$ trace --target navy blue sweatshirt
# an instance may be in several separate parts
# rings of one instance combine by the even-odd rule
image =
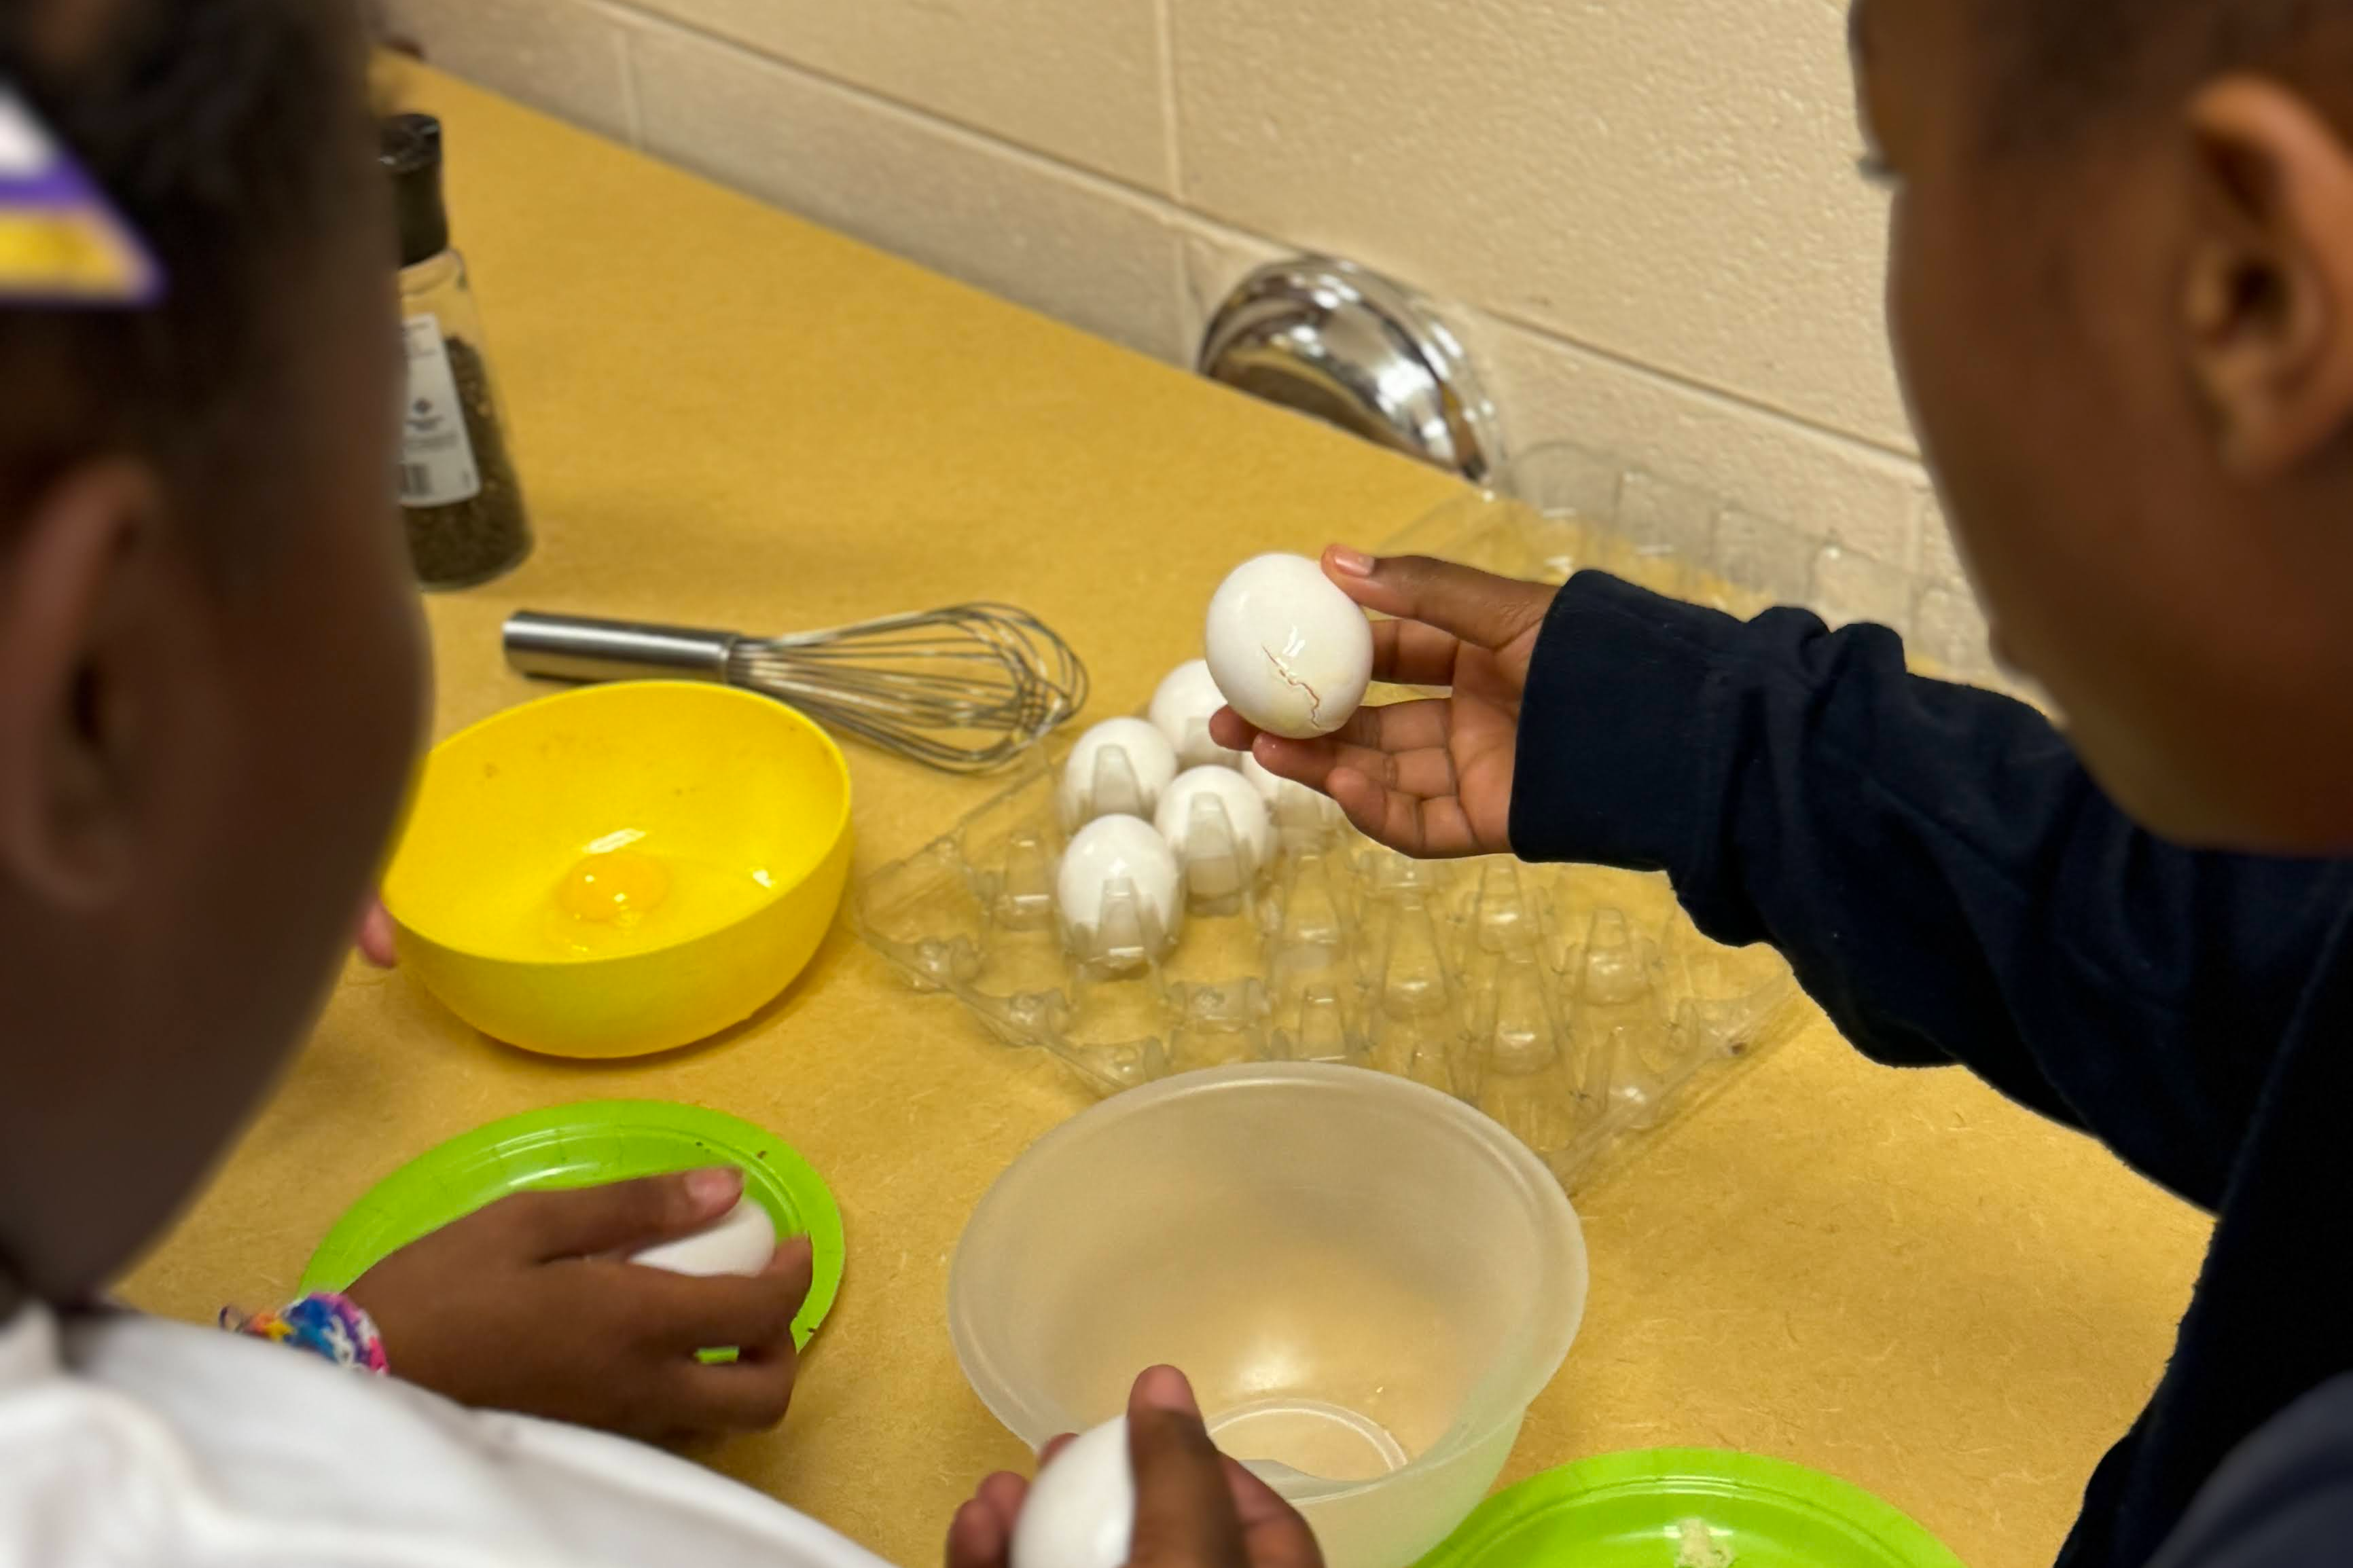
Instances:
[[[1875,1060],[1895,1066],[1965,1065],[2024,1106],[2095,1136],[2137,1171],[2218,1217],[2206,1265],[2158,1392],[2094,1475],[2063,1568],[2141,1568],[2153,1561],[2227,1457],[2302,1399],[2303,1426],[2283,1419],[2200,1506],[2211,1538],[2176,1542],[2165,1568],[2261,1560],[2269,1568],[2353,1563],[2353,1382],[2322,1388],[2353,1369],[2353,1240],[2333,1228],[2353,1190],[2353,863],[2188,852],[2142,832],[2110,804],[2043,716],[2005,697],[1907,674],[1895,634],[1863,625],[1830,634],[1811,614],[1785,608],[1745,623],[1587,573],[1561,590],[1539,639],[1525,697],[1509,834],[1521,857],[1664,870],[1699,929],[1724,943],[1772,942],[1852,1043]],[[2234,1521],[2289,1519],[2299,1509],[2338,1526],[2297,1543],[2230,1534]]]

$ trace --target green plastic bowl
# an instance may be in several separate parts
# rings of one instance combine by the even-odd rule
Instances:
[[[1419,1568],[1677,1568],[1684,1521],[1704,1523],[1712,1548],[1729,1552],[1731,1568],[1964,1568],[1959,1560],[1916,1522],[1890,1505],[1845,1481],[1793,1463],[1728,1450],[1663,1448],[1604,1456],[1540,1474],[1490,1499],[1419,1564]]]
[[[715,1110],[653,1100],[583,1102],[533,1111],[491,1123],[438,1146],[403,1166],[362,1197],[332,1227],[310,1260],[300,1288],[304,1292],[342,1290],[391,1253],[510,1194],[534,1189],[574,1188],[728,1163],[744,1172],[746,1194],[766,1208],[779,1238],[807,1234],[813,1244],[813,1283],[793,1326],[797,1345],[805,1347],[836,1300],[843,1270],[844,1241],[840,1214],[822,1178],[791,1148],[751,1123]]]

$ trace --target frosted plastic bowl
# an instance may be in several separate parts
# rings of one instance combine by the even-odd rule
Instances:
[[[1307,1514],[1333,1568],[1402,1568],[1444,1538],[1486,1494],[1508,1456],[1528,1404],[1556,1373],[1578,1329],[1588,1283],[1578,1218],[1546,1168],[1500,1126],[1457,1100],[1399,1078],[1340,1066],[1252,1063],[1180,1075],[1102,1102],[1039,1141],[999,1178],[977,1207],[957,1247],[948,1292],[951,1335],[966,1377],[995,1415],[1030,1446],[1116,1415],[1135,1373],[1154,1363],[1175,1363],[1192,1376],[1219,1447],[1256,1468]]]

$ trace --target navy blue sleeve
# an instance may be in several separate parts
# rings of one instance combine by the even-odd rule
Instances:
[[[1869,625],[1831,632],[1802,610],[1774,610],[1746,623],[1588,572],[1561,590],[1539,637],[1523,707],[1509,833],[1521,857],[1664,870],[1701,930],[1725,943],[1772,942],[1856,1047],[1890,1065],[1966,1064],[2014,1100],[2094,1133],[2145,1174],[2208,1209],[2215,1206],[2261,1082],[2336,914],[2353,895],[2353,866],[2189,852],[2138,830],[2095,787],[2060,733],[2033,709],[1997,694],[1910,675],[1895,634]]]
[[[2339,1568],[2353,1558],[2353,1375],[2327,1383],[2274,1419],[2239,1447],[2204,1487],[2177,1531],[2151,1563],[2151,1568]]]

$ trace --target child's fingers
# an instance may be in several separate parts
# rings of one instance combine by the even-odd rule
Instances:
[[[1327,735],[1303,740],[1255,732],[1250,749],[1259,763],[1281,777],[1319,787],[1324,772],[1336,765],[1378,773],[1386,755],[1448,746],[1451,728],[1451,703],[1445,700],[1425,699],[1358,710],[1340,729]]]
[[[1381,782],[1352,768],[1335,771],[1326,781],[1327,791],[1357,829],[1372,838],[1415,858],[1450,858],[1476,852],[1479,847],[1473,829],[1459,798],[1451,794],[1425,797],[1385,786]]]
[[[1219,745],[1232,751],[1249,751],[1261,731],[1229,707],[1223,707],[1212,714],[1208,721],[1208,729],[1211,738]]]
[[[481,1213],[510,1229],[513,1244],[533,1262],[591,1257],[632,1250],[691,1231],[725,1213],[742,1196],[743,1173],[731,1166],[568,1190],[524,1193],[505,1198]]]
[[[1357,830],[1378,842],[1386,826],[1388,795],[1385,788],[1363,773],[1350,769],[1336,769],[1328,774],[1323,788]]]
[[[1359,708],[1336,731],[1309,740],[1294,740],[1257,730],[1228,707],[1211,717],[1211,738],[1229,749],[1252,752],[1270,772],[1304,783],[1314,782],[1303,770],[1319,753],[1328,763],[1341,760],[1330,748],[1352,746],[1382,752],[1446,745],[1451,726],[1451,702],[1441,699],[1422,699]]]
[[[639,1315],[641,1342],[670,1351],[689,1352],[711,1346],[735,1345],[749,1357],[791,1349],[791,1326],[808,1293],[812,1270],[806,1237],[779,1249],[775,1267],[759,1276],[689,1277],[653,1269],[628,1269],[634,1288],[630,1309]]]
[[[1442,748],[1427,748],[1392,752],[1351,747],[1341,748],[1321,783],[1328,792],[1335,778],[1347,773],[1368,779],[1387,793],[1398,793],[1416,801],[1449,797],[1457,792],[1457,779],[1451,755]]]
[[[1458,795],[1459,784],[1451,753],[1438,747],[1388,754],[1387,777],[1381,780],[1388,788],[1421,801],[1450,799]]]
[[[1453,684],[1455,662],[1462,643],[1451,633],[1417,620],[1393,619],[1372,622],[1374,646],[1373,679],[1408,686],[1450,687]]]
[[[1330,736],[1305,741],[1257,732],[1250,750],[1260,764],[1277,776],[1320,789],[1324,777],[1340,761],[1340,744]]]
[[[1244,1536],[1250,1568],[1322,1568],[1322,1555],[1313,1533],[1303,1518],[1263,1480],[1240,1463],[1229,1458],[1224,1461],[1226,1476]]]
[[[1328,738],[1343,747],[1354,746],[1385,753],[1447,745],[1452,729],[1452,702],[1442,699],[1419,699],[1359,709]]]
[[[1324,552],[1325,574],[1361,605],[1390,616],[1422,622],[1483,648],[1498,649],[1540,625],[1557,590],[1548,585],[1495,575],[1459,564],[1415,555],[1377,559],[1335,545]]]
[[[1009,1524],[977,1497],[963,1505],[953,1519],[947,1537],[944,1560],[947,1568],[1008,1568],[1011,1531]]]
[[[1134,1469],[1137,1499],[1131,1561],[1134,1568],[1202,1568],[1243,1563],[1243,1539],[1220,1455],[1208,1437],[1189,1385],[1175,1369],[1158,1366],[1145,1373],[1134,1387],[1128,1415],[1130,1457]]]
[[[379,897],[370,895],[356,934],[356,945],[365,961],[379,968],[389,969],[396,966],[397,958],[395,923]]]
[[[1393,752],[1363,745],[1337,743],[1331,736],[1308,742],[1261,735],[1252,753],[1268,771],[1321,791],[1335,802],[1357,830],[1383,844],[1417,857],[1449,857],[1472,853],[1480,847],[1458,795],[1460,783],[1451,752],[1442,744]],[[1398,713],[1396,726],[1402,736],[1411,737],[1427,720],[1411,710],[1444,705],[1433,702],[1402,704],[1380,711]]]
[[[1435,724],[1419,721],[1426,716],[1408,712],[1388,726],[1395,745],[1366,745],[1327,737],[1303,742],[1262,736],[1251,753],[1270,772],[1329,794],[1331,776],[1341,772],[1355,772],[1387,788],[1402,791],[1418,798],[1453,795],[1458,784],[1440,714]],[[1425,706],[1419,703],[1401,705],[1411,710]],[[1379,725],[1368,727],[1379,735]]]
[[[1012,1534],[1029,1485],[1021,1476],[999,1471],[984,1479],[973,1498],[961,1507],[952,1522],[948,1537],[946,1555],[947,1568],[1007,1568]]]
[[[763,1275],[798,1277],[804,1296],[813,1278],[814,1265],[813,1240],[807,1234],[786,1237],[779,1241]]]
[[[1030,1484],[1023,1478],[1011,1472],[997,1472],[984,1479],[976,1492],[976,1499],[993,1510],[1003,1522],[1009,1534],[1025,1503]]]
[[[765,1431],[782,1422],[789,1405],[797,1371],[796,1357],[786,1354],[765,1359],[742,1359],[733,1363],[705,1365],[690,1360],[669,1364],[666,1392],[674,1408],[670,1424],[698,1432]]]

